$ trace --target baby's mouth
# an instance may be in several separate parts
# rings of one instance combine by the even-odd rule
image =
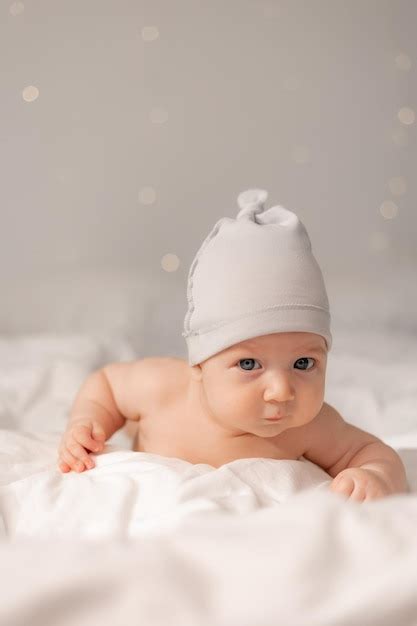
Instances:
[[[278,421],[288,416],[282,413],[277,413],[273,415],[264,419],[266,419],[270,421]]]

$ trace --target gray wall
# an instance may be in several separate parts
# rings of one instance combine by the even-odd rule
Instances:
[[[334,324],[400,327],[417,333],[417,178],[416,121],[410,123],[417,112],[417,2],[410,0],[285,0],[175,1],[41,0],[27,3],[0,2],[0,200],[1,222],[0,269],[0,333],[88,331],[125,332],[143,354],[185,353],[181,330],[185,313],[188,266],[202,241],[219,217],[237,215],[237,193],[254,185],[269,190],[268,205],[280,204],[298,213],[306,226],[327,283]],[[164,255],[175,255],[172,266]]]

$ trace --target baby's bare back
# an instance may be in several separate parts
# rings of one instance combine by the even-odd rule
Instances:
[[[252,434],[236,437],[228,437],[225,432],[208,419],[199,403],[192,399],[189,390],[191,370],[187,362],[180,358],[162,357],[157,360],[157,369],[153,371],[158,380],[144,403],[138,420],[137,429],[133,447],[135,451],[157,454],[163,456],[180,458],[194,464],[203,463],[218,467],[235,459],[260,457],[278,459],[298,459],[304,452],[300,439],[295,432],[296,428],[290,429],[275,438],[262,438]]]

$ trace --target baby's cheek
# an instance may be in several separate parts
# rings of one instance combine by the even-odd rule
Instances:
[[[297,410],[292,414],[293,422],[298,426],[302,426],[311,423],[315,418],[318,413],[313,411],[304,409],[304,410]]]

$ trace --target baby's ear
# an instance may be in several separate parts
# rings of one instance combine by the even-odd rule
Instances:
[[[193,379],[197,381],[201,381],[202,377],[202,370],[200,365],[198,363],[197,365],[191,366],[191,375]]]

